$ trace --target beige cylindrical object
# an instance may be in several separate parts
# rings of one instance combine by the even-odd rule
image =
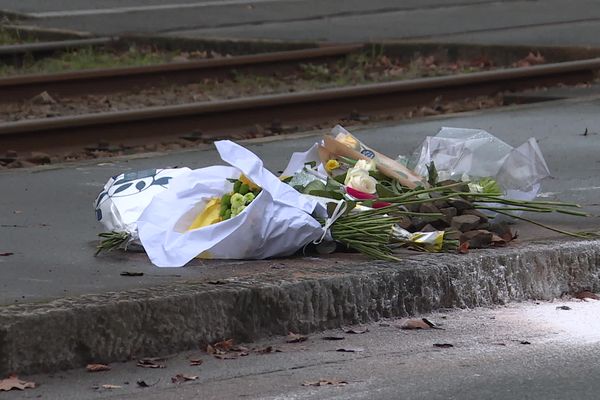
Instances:
[[[400,182],[402,185],[412,189],[418,186],[428,187],[427,182],[417,173],[384,155],[366,146],[352,135],[348,133],[344,133],[344,138],[340,140],[328,135],[324,136],[323,150],[318,151],[321,157],[332,154],[353,159],[374,160],[378,170],[385,175]],[[325,163],[328,160],[321,160]]]

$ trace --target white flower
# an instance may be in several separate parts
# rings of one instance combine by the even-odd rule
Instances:
[[[374,160],[367,160],[361,159],[359,160],[358,160],[353,168],[355,169],[359,169],[367,171],[375,171],[376,169],[376,165]]]
[[[354,169],[349,170],[346,177],[345,184],[346,185],[356,190],[366,193],[372,194],[376,192],[376,188],[377,180],[369,175],[368,171],[360,169],[356,169],[352,168]]]

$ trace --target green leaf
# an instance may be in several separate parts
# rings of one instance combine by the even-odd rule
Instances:
[[[336,175],[338,176],[333,177],[333,179],[343,185],[345,181],[347,173],[343,173],[345,174]]]
[[[342,200],[344,196],[340,193],[336,192],[332,192],[324,190],[313,190],[305,194],[308,194],[321,197],[330,198],[337,200]]]
[[[394,197],[398,194],[392,190],[384,186],[380,183],[377,183],[376,188],[376,192],[379,198],[380,197]]]
[[[376,170],[377,171],[369,171],[369,175],[374,178],[378,181],[386,181],[390,179],[387,176]]]
[[[438,180],[438,174],[434,161],[432,161],[427,165],[428,177],[428,181],[429,185],[434,186],[437,184]]]
[[[308,194],[313,191],[318,190],[318,191],[322,191],[326,190],[326,186],[322,181],[318,180],[314,180],[309,183],[302,189],[302,193]]]

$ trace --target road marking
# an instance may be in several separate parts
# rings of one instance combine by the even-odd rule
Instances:
[[[113,8],[97,9],[89,9],[41,12],[27,13],[27,16],[35,18],[43,18],[66,17],[77,16],[96,15],[121,14],[133,12],[154,11],[160,11],[176,9],[185,9],[211,7],[219,6],[240,5],[250,5],[260,3],[274,2],[272,0],[218,0],[216,1],[209,1],[198,3],[169,4],[165,5],[134,6]],[[284,3],[298,0],[277,0]]]

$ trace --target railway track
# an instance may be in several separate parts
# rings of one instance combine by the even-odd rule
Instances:
[[[181,84],[196,82],[204,78],[218,78],[227,77],[233,71],[257,74],[267,74],[297,67],[299,63],[320,63],[337,60],[351,53],[363,49],[362,45],[340,45],[289,51],[200,60],[141,66],[77,71],[51,74],[33,74],[0,78],[0,102],[10,102],[28,99],[44,91],[60,96],[67,96],[81,94],[102,94],[138,88],[154,86],[158,83]]]
[[[193,132],[199,140],[210,140],[226,137],[236,137],[254,125],[268,126],[275,120],[282,124],[295,124],[301,122],[328,122],[345,117],[354,111],[364,114],[393,114],[403,109],[430,104],[435,99],[456,100],[480,96],[489,96],[506,91],[517,91],[539,86],[550,86],[558,83],[573,84],[592,80],[600,66],[600,58],[473,73],[311,91],[157,107],[114,112],[18,121],[0,124],[0,149],[13,149],[19,151],[59,151],[81,147],[102,141],[132,144],[147,141],[167,141]],[[295,57],[282,60],[279,53],[240,57],[249,68],[279,68],[284,64],[306,60],[302,55],[310,54],[314,57],[335,57],[356,50],[356,46],[295,51]],[[224,61],[228,67],[240,68],[240,59],[208,60],[201,69],[204,73],[220,73]],[[166,73],[157,67],[147,68],[127,69],[138,72],[140,80]],[[109,78],[101,72],[78,72],[80,83],[87,78],[108,84],[105,80]],[[117,75],[121,83],[136,80],[121,69]],[[189,74],[187,67],[171,67],[176,73]],[[33,84],[31,77],[21,77],[24,86]],[[4,79],[4,85],[0,84],[0,93],[4,93],[9,86]],[[13,83],[13,96],[19,89],[19,85]],[[63,83],[77,86],[65,77]]]

